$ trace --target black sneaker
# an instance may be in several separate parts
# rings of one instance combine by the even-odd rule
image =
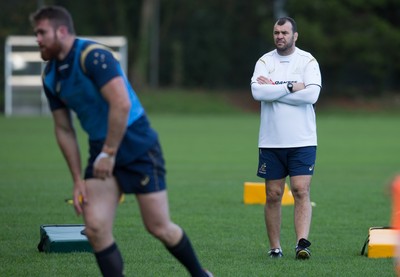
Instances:
[[[279,258],[283,257],[283,254],[281,249],[279,248],[273,248],[275,249],[270,249],[268,252],[268,254],[270,258]]]
[[[296,247],[296,259],[300,259],[303,260],[308,259],[311,257],[311,253],[308,247],[310,247],[311,244],[312,243],[307,240],[303,238],[301,239],[300,239]]]

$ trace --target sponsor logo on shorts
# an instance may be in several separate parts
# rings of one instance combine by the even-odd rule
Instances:
[[[260,167],[258,171],[260,174],[266,174],[266,163],[263,163]]]
[[[145,186],[149,183],[150,179],[148,175],[146,175],[146,177],[145,175],[141,181],[140,180],[140,185],[143,186]]]
[[[309,171],[313,171],[314,167],[314,164],[309,167]]]

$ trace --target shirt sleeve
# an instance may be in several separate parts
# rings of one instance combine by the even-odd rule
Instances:
[[[260,76],[268,77],[268,73],[266,69],[265,62],[261,59],[256,63],[253,75],[251,79],[251,89],[253,98],[258,101],[263,101],[270,102],[275,101],[280,98],[290,93],[285,84],[259,84],[256,79]]]
[[[321,74],[318,62],[314,59],[312,59],[307,65],[305,69],[304,78],[304,83],[307,88],[310,85],[316,85],[320,87],[321,87],[322,81]]]
[[[63,108],[67,108],[65,104],[60,99],[50,92],[50,91],[43,83],[43,86],[44,92],[48,101],[49,107],[51,111],[52,111]]]
[[[316,85],[310,85],[303,89],[287,95],[284,97],[278,99],[277,101],[283,103],[291,105],[292,105],[315,104],[317,101],[319,97],[320,91],[320,86]]]
[[[319,65],[317,61],[313,58],[307,65],[305,69],[304,77],[304,81],[305,89],[301,90],[289,94],[283,97],[278,100],[279,102],[284,103],[292,105],[315,104],[318,100],[321,88],[321,75]]]
[[[88,52],[84,58],[84,62],[83,63],[85,72],[93,81],[98,88],[102,87],[112,79],[118,76],[122,75],[119,64],[118,60],[114,56],[111,50],[101,45],[96,45]]]

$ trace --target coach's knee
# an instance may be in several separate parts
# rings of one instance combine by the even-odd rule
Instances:
[[[310,192],[308,188],[292,188],[291,191],[294,198],[294,199],[299,200],[305,200],[309,199],[310,195]]]
[[[283,190],[270,190],[266,192],[267,202],[272,203],[280,203],[282,199],[283,195]]]

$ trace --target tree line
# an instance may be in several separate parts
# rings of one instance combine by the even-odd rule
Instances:
[[[129,45],[129,77],[136,86],[148,86],[196,88],[244,90],[249,88],[250,79],[257,59],[263,54],[273,49],[272,28],[277,16],[276,9],[277,3],[281,4],[281,13],[292,17],[297,21],[299,36],[297,46],[313,54],[319,62],[323,77],[323,86],[326,91],[336,95],[381,95],[388,92],[400,93],[395,84],[400,73],[400,28],[400,0],[305,0],[299,1],[249,0],[245,1],[237,0],[141,0],[135,1],[121,0],[50,1],[24,0],[2,0],[0,12],[0,37],[2,45],[8,35],[32,35],[28,17],[40,4],[57,4],[68,8],[73,16],[78,35],[114,36],[119,35],[127,37]],[[0,58],[4,65],[3,50]]]

